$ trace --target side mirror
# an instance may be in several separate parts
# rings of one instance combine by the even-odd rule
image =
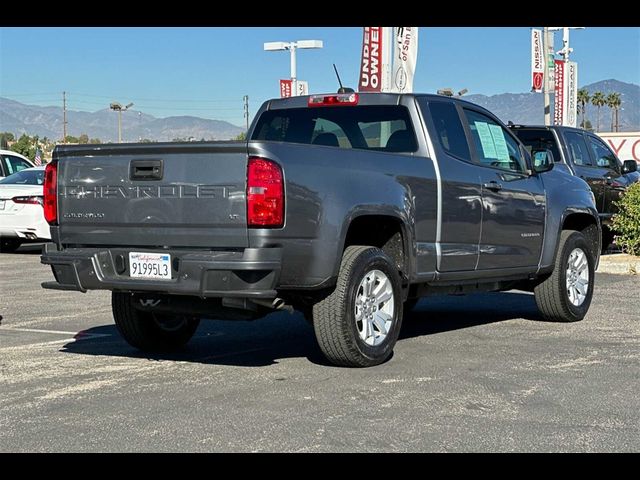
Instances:
[[[638,167],[638,166],[635,160],[625,160],[623,163],[622,169],[622,173],[624,174],[633,172],[637,171]]]
[[[533,161],[533,165],[535,173],[541,173],[549,171],[554,168],[554,162],[553,153],[548,149],[534,149],[531,153]]]

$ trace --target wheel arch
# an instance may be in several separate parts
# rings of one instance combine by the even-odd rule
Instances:
[[[333,272],[337,276],[342,255],[347,247],[355,245],[364,245],[378,247],[393,259],[400,272],[403,286],[407,284],[412,272],[415,256],[412,246],[412,232],[405,219],[395,211],[381,211],[377,208],[377,212],[373,210],[357,211],[352,213],[345,222],[337,256],[338,261]]]

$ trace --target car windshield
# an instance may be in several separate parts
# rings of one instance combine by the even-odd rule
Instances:
[[[22,170],[11,175],[5,178],[0,180],[0,184],[34,185],[43,185],[44,181],[44,170]]]

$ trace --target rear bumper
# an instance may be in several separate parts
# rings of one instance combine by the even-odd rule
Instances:
[[[248,248],[237,251],[206,251],[160,250],[140,248],[69,248],[58,252],[56,244],[45,244],[41,260],[43,264],[51,265],[55,281],[42,283],[43,288],[82,291],[98,289],[139,292],[151,292],[197,296],[203,298],[227,297],[246,298],[276,298],[275,288],[280,277],[282,254],[282,248]],[[128,251],[140,251],[154,253],[167,253],[171,255],[172,263],[172,280],[160,280],[134,279],[129,278]]]

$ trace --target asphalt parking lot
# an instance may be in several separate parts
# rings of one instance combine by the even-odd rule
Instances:
[[[186,351],[172,356],[148,357],[132,349],[119,337],[112,321],[109,292],[76,293],[40,289],[40,282],[52,279],[49,269],[39,263],[39,247],[28,247],[15,254],[0,254],[0,452],[105,451],[282,451],[305,452],[342,451],[517,451],[640,452],[640,280],[637,276],[598,274],[594,302],[585,321],[574,324],[554,324],[541,321],[531,295],[515,292],[424,299],[406,321],[392,360],[370,369],[344,369],[325,365],[310,328],[299,314],[276,313],[256,322],[204,321]]]

